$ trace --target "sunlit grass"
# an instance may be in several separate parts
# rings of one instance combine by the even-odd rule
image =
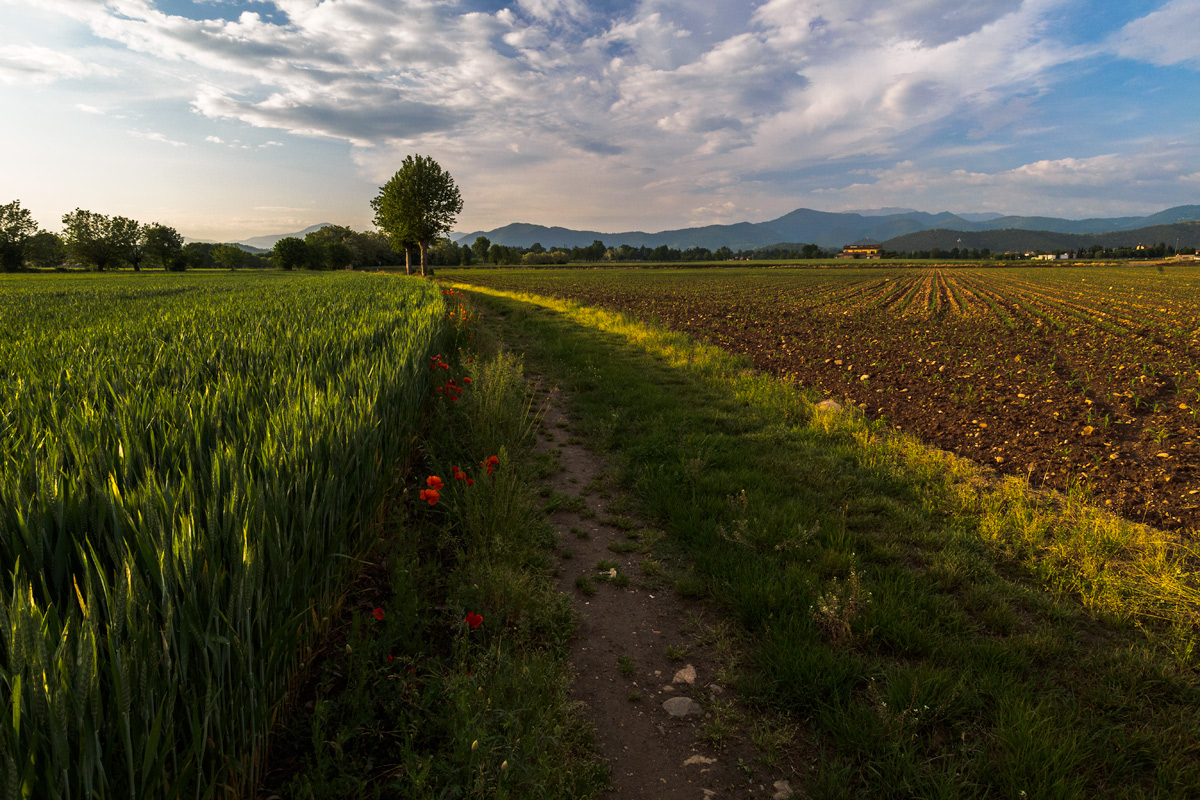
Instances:
[[[809,796],[1117,796],[1188,796],[1199,783],[1200,694],[1190,642],[1197,618],[1195,580],[1183,565],[1187,554],[1162,533],[1121,520],[1084,503],[1083,498],[1034,492],[865,419],[857,410],[817,411],[814,398],[783,381],[754,373],[747,361],[611,313],[552,300],[482,290],[479,301],[505,316],[497,328],[520,339],[537,368],[561,381],[589,445],[608,450],[620,465],[620,483],[667,534],[655,550],[686,562],[677,590],[713,596],[746,635],[752,663],[736,672],[743,698],[786,712],[814,729],[822,757]]]

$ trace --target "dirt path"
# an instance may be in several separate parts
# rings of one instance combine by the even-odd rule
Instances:
[[[730,631],[702,603],[681,597],[648,552],[658,533],[627,513],[628,501],[611,492],[604,461],[572,435],[565,399],[558,390],[541,391],[546,408],[539,445],[541,452],[556,451],[560,469],[548,480],[546,507],[559,538],[559,590],[572,597],[580,622],[572,653],[574,698],[587,706],[596,725],[599,751],[612,770],[609,798],[666,800],[735,797],[785,798],[802,789],[797,766],[800,741],[786,742],[788,752],[765,755],[749,741],[753,730],[759,743],[788,740],[787,724],[771,725],[735,702],[731,689],[721,685],[739,667]]]

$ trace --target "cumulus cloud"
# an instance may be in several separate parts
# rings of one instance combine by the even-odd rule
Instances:
[[[210,0],[206,11],[228,18],[191,19],[154,0],[4,0],[67,14],[152,68],[166,64],[190,74],[188,103],[203,118],[287,133],[349,141],[353,160],[367,179],[386,179],[404,153],[432,153],[453,170],[470,171],[478,195],[472,206],[505,210],[505,194],[524,186],[523,203],[540,192],[551,217],[578,201],[578,185],[596,186],[594,205],[618,203],[625,212],[630,191],[646,194],[645,207],[674,221],[728,221],[738,214],[790,204],[786,192],[819,187],[830,202],[875,205],[851,187],[814,183],[805,175],[828,175],[831,163],[873,170],[861,185],[898,193],[926,178],[936,185],[1040,186],[1054,180],[1078,191],[1120,178],[1097,156],[1072,160],[1062,151],[1044,162],[990,164],[986,173],[972,159],[1036,135],[1041,104],[1065,66],[1094,57],[1097,47],[1070,47],[1058,38],[1073,7],[1069,0],[798,0],[683,2],[679,0],[521,0],[494,11],[482,4],[425,0],[276,0],[272,3]],[[1158,10],[1130,23],[1109,41],[1109,51],[1159,64],[1195,64],[1195,56],[1165,33],[1195,18],[1200,0],[1168,0]],[[0,82],[79,74],[86,64],[18,53],[8,61],[0,48]],[[913,205],[902,196],[888,203]]]

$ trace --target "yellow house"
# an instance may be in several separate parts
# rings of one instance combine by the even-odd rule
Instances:
[[[845,245],[842,252],[837,256],[840,258],[861,258],[876,259],[881,258],[881,250],[878,246],[868,245]]]

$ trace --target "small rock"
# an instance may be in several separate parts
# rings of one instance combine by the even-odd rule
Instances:
[[[816,405],[816,409],[820,411],[828,411],[832,412],[841,410],[843,406],[831,399],[827,399]]]
[[[716,683],[708,684],[708,689],[712,694],[717,695],[723,694],[725,690],[724,687]]]
[[[703,789],[702,791],[705,797],[708,798],[715,797],[717,793],[713,790],[707,789]]]
[[[675,673],[672,683],[685,683],[690,685],[695,683],[696,677],[696,670],[690,663]]]
[[[673,685],[664,685],[660,691],[671,692],[677,691]]]
[[[686,697],[674,697],[665,701],[662,706],[665,711],[672,716],[679,717],[703,713],[703,708],[693,699]]]
[[[698,754],[690,757],[683,764],[684,766],[695,765],[707,765],[716,763],[716,759],[704,757],[704,756]]]
[[[866,381],[870,378],[869,374],[862,374],[860,377],[860,381]]]
[[[789,782],[785,780],[779,780],[774,783],[774,787],[777,791],[773,796],[774,800],[787,800],[793,796],[793,790],[790,786]]]

